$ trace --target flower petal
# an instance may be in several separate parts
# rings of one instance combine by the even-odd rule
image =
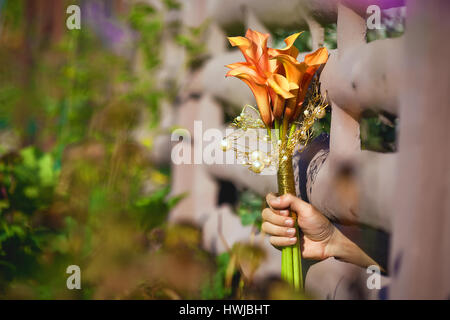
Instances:
[[[328,56],[329,55],[327,49],[323,47],[310,54],[306,55],[304,61],[308,66],[319,65],[327,62]]]
[[[280,54],[273,58],[274,59],[281,62],[283,65],[287,80],[291,83],[291,82],[294,83],[299,84],[301,80],[303,74],[306,70],[307,65],[303,62],[301,63],[296,60],[296,59],[289,55],[284,54]]]
[[[290,88],[290,84],[288,80],[283,76],[279,74],[274,74],[269,77],[268,82],[269,86],[275,91],[275,93],[281,96],[285,99],[293,98],[294,96],[293,94],[289,92]]]
[[[299,32],[291,35],[283,40],[286,44],[286,47],[282,49],[269,49],[269,56],[274,57],[278,55],[283,54],[289,55],[295,59],[298,55],[299,51],[294,45],[294,44],[296,40],[303,32]]]
[[[275,119],[281,119],[282,116],[284,111],[285,103],[285,99],[279,95],[270,87],[269,88],[269,95],[271,99],[272,108],[273,112],[273,115]]]
[[[316,72],[322,64],[326,63],[328,58],[328,52],[326,48],[320,48],[312,53],[305,56],[305,62],[308,66],[301,80],[299,92],[297,99],[297,105],[293,117],[295,118],[299,116],[302,108],[301,107],[303,103],[305,97],[310,84]]]
[[[246,75],[246,78],[251,79],[249,80],[253,81],[258,84],[263,85],[266,83],[266,79],[260,76],[257,72],[254,67],[250,66],[242,65],[234,68],[228,71],[226,75],[226,77],[232,76],[240,78],[242,78],[241,74],[242,75]]]
[[[239,48],[247,62],[252,64],[256,66],[257,62],[259,58],[257,55],[256,51],[256,44],[251,40],[244,37],[238,36],[236,37],[228,37],[228,39],[230,43],[233,47],[237,46]]]
[[[267,126],[271,126],[272,122],[272,113],[270,105],[268,92],[267,90],[267,86],[258,84],[254,81],[253,81],[252,77],[244,73],[242,73],[235,76],[243,81],[248,85],[252,92],[255,98],[260,114],[262,120]]]
[[[251,40],[241,36],[236,36],[238,37],[227,37],[230,43],[234,48],[236,46],[241,47],[249,47],[251,44]]]
[[[234,69],[238,67],[244,66],[253,67],[247,62],[236,62],[238,63],[234,63],[226,65],[225,67],[232,69]]]
[[[254,42],[258,48],[259,49],[261,49],[260,56],[263,52],[261,51],[267,50],[267,43],[269,36],[269,34],[264,34],[254,30],[250,29],[248,29],[245,36],[248,39]]]

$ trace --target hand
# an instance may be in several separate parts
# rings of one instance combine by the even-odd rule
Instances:
[[[270,207],[263,210],[262,215],[264,221],[262,225],[262,230],[270,235],[270,242],[276,247],[281,247],[295,244],[297,240],[295,233],[294,223],[293,219],[289,217],[289,211],[296,212],[298,219],[298,225],[302,232],[300,239],[300,249],[304,258],[322,260],[331,257],[363,267],[378,264],[353,242],[344,235],[321,213],[311,205],[296,197],[290,194],[285,195],[278,197],[272,194],[267,194],[266,200]]]
[[[292,245],[297,242],[297,238],[295,234],[294,219],[289,217],[289,211],[296,212],[298,219],[298,225],[302,232],[300,239],[301,250],[303,258],[322,260],[332,256],[332,240],[337,232],[335,227],[331,223],[323,214],[316,210],[313,206],[290,194],[277,197],[273,194],[267,194],[266,200],[270,207],[263,210],[262,217],[264,221],[262,225],[262,230],[271,236],[269,241],[276,247],[280,247]]]

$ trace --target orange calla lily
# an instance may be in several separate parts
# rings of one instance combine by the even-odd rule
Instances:
[[[263,34],[252,29],[248,29],[245,37],[227,37],[231,45],[239,47],[239,48],[243,54],[246,61],[255,67],[258,73],[262,76],[267,76],[267,73],[270,72],[269,67],[267,41],[270,34]]]
[[[306,55],[304,61],[307,66],[305,73],[300,84],[299,95],[297,99],[297,105],[296,110],[294,114],[294,118],[298,117],[301,111],[301,105],[305,97],[309,86],[314,75],[321,65],[327,61],[328,57],[328,52],[326,48],[320,48],[314,52],[310,54]]]
[[[328,60],[328,52],[326,48],[320,48],[314,52],[305,56],[304,62],[299,62],[291,56],[286,54],[280,54],[272,58],[282,63],[288,81],[298,84],[299,88],[295,94],[295,99],[288,100],[284,117],[289,120],[297,118],[299,115],[301,110],[301,106],[310,83],[315,73],[320,66]]]
[[[267,86],[265,84],[266,80],[257,73],[254,67],[246,63],[237,63],[233,64],[227,65],[227,67],[232,68],[225,76],[233,76],[239,78],[247,84],[251,90],[254,96],[258,106],[260,112],[261,118],[266,125],[269,126],[272,124],[272,114],[269,97]]]
[[[298,89],[298,85],[294,83],[290,83],[285,77],[279,74],[272,74],[270,78],[268,79],[268,83],[270,87],[269,93],[271,98],[273,109],[273,114],[276,119],[280,119],[283,114],[285,102],[285,99],[290,99],[296,97],[291,91]]]
[[[280,54],[273,58],[282,63],[286,76],[287,80],[291,83],[295,83],[297,86],[297,90],[294,90],[293,93],[294,97],[288,101],[287,100],[284,117],[289,121],[294,115],[297,104],[297,98],[299,94],[300,86],[302,82],[303,77],[307,69],[307,65],[303,62],[301,63],[296,60],[292,56],[284,54]]]
[[[310,54],[306,55],[304,63],[296,60],[299,52],[294,43],[301,33],[295,33],[284,40],[286,47],[282,49],[267,48],[268,35],[248,28],[245,37],[229,37],[230,44],[239,48],[244,56],[246,62],[240,62],[227,65],[230,69],[226,76],[234,76],[245,82],[250,88],[255,97],[263,122],[270,127],[274,118],[279,119],[283,118],[289,122],[298,116],[309,85],[319,66],[327,61],[328,55],[326,48],[321,48]]]
[[[230,45],[239,47],[247,62],[231,64],[226,66],[231,69],[226,76],[234,76],[244,81],[249,86],[255,97],[263,122],[269,127],[272,123],[272,112],[267,81],[273,72],[269,60],[267,42],[269,34],[263,34],[254,30],[248,29],[245,37],[229,37]]]
[[[269,97],[268,91],[266,86],[257,84],[256,82],[252,81],[248,75],[241,74],[236,76],[246,83],[250,88],[255,98],[260,114],[262,120],[267,126],[271,126],[273,119],[271,107]]]

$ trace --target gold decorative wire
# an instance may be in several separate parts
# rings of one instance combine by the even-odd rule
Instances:
[[[283,179],[283,172],[292,172],[292,170],[283,170],[286,165],[291,165],[292,156],[297,147],[300,153],[310,140],[313,134],[313,126],[315,122],[325,116],[328,104],[325,97],[321,95],[319,82],[316,77],[312,83],[305,100],[306,103],[298,119],[292,123],[285,138],[280,137],[278,133],[271,130],[271,136],[268,134],[261,134],[261,130],[256,130],[266,128],[260,116],[258,109],[250,105],[245,105],[239,115],[232,121],[231,126],[236,129],[222,141],[222,150],[225,151],[232,149],[235,153],[236,159],[255,173],[259,173],[268,168],[274,169],[279,174],[279,179]],[[251,134],[255,134],[259,144],[266,145],[266,150],[250,150],[250,147],[238,141],[247,134]],[[287,191],[295,193],[295,189],[286,182],[292,180],[291,177],[285,177],[286,181],[278,185],[286,186],[291,190]],[[259,152],[256,158],[254,152]]]

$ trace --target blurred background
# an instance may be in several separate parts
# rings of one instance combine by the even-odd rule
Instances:
[[[305,31],[295,44],[303,55],[323,45],[332,51],[337,47],[336,2],[322,0],[304,7],[303,1],[281,1],[274,6],[273,1],[155,0],[142,1],[134,0],[0,0],[0,297],[27,299],[140,299],[311,298],[295,295],[279,279],[280,256],[260,232],[263,194],[276,190],[276,178],[253,176],[244,168],[191,165],[174,166],[171,162],[171,133],[179,127],[193,132],[193,120],[202,120],[204,128],[224,128],[246,103],[254,104],[251,92],[236,79],[225,79],[225,64],[242,60],[239,53],[228,45],[226,36],[244,35],[248,27],[271,34],[271,47],[283,47],[283,39],[294,32]],[[361,122],[361,149],[384,153],[396,151],[396,115],[388,112],[365,112]],[[395,38],[403,35],[405,14],[401,4],[383,12],[383,30],[367,30],[367,43],[380,39]],[[80,265],[82,290],[68,290],[66,268],[70,265]],[[66,7],[76,3],[81,9],[81,29],[68,30]],[[330,132],[330,110],[327,116],[315,125],[315,136]],[[313,35],[318,31],[323,33],[322,38]]]

